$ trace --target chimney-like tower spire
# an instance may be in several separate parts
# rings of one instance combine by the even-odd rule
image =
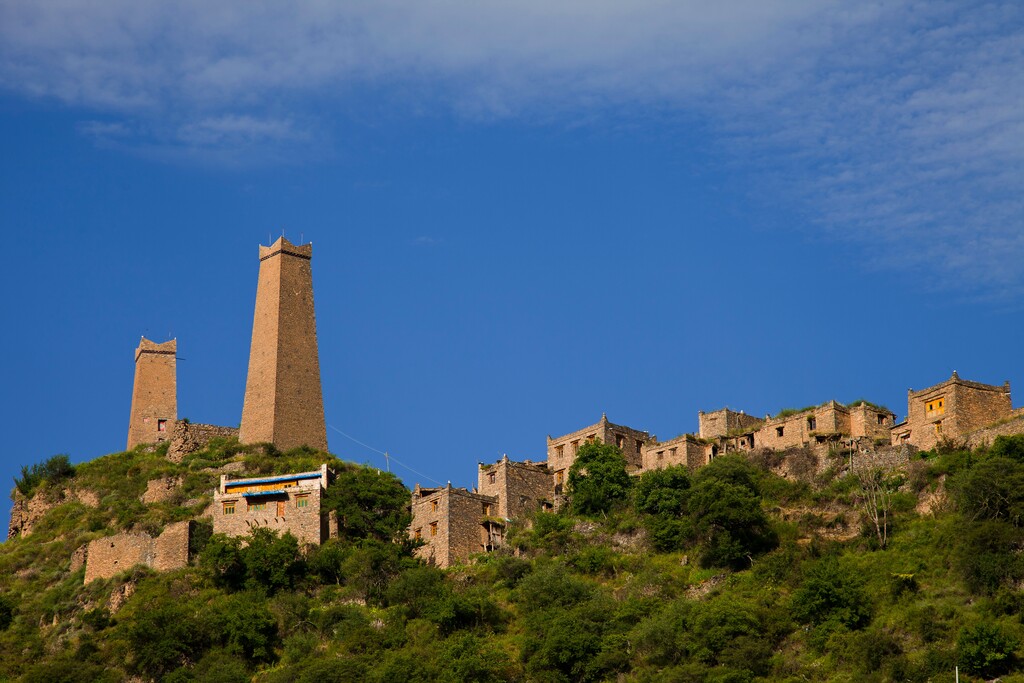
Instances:
[[[326,450],[327,444],[316,333],[311,268],[312,244],[295,246],[282,236],[269,247],[259,246],[260,265],[248,372],[239,438],[242,443],[269,442],[283,450],[303,445]]]
[[[135,353],[135,371],[127,445],[128,450],[140,444],[153,443],[170,439],[177,416],[176,389],[176,339],[161,343],[156,343],[142,337]]]

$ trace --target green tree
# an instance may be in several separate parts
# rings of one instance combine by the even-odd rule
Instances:
[[[691,484],[688,470],[683,465],[646,472],[640,477],[634,492],[634,504],[638,512],[647,515],[644,522],[652,544],[658,551],[669,551],[681,549],[693,534],[692,524],[686,513]]]
[[[571,498],[571,509],[578,514],[594,514],[608,511],[617,503],[624,500],[628,497],[632,484],[631,478],[626,470],[627,462],[619,449],[611,445],[594,442],[581,446],[568,475],[567,490]]]
[[[335,511],[337,515],[340,540],[349,541],[371,538],[383,541],[390,541],[404,535],[411,519],[408,509],[409,503],[409,491],[396,476],[373,468],[351,465],[340,469],[324,497],[322,509]]]
[[[761,506],[759,497],[748,488],[730,480],[706,477],[698,479],[689,496],[687,506],[693,528],[693,532],[702,545],[700,561],[703,566],[729,566],[737,569],[750,566],[753,556],[774,547],[777,543],[777,539]]]

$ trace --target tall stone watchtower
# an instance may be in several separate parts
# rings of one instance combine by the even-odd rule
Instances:
[[[282,450],[304,445],[326,450],[327,444],[316,333],[311,270],[312,244],[296,246],[282,237],[269,247],[259,246],[260,265],[248,372],[239,438],[242,443],[270,442]]]
[[[129,450],[142,443],[152,443],[170,439],[177,416],[176,387],[176,339],[161,343],[155,343],[143,337],[135,353],[136,364],[127,445]]]

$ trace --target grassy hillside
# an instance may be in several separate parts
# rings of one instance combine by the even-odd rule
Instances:
[[[58,466],[27,469],[22,489],[55,503],[28,535],[0,547],[0,679],[30,681],[411,681],[949,681],[957,664],[963,680],[1024,681],[1022,606],[1024,602],[1024,439],[1015,437],[974,453],[951,449],[925,454],[906,471],[847,473],[843,457],[832,458],[822,473],[799,467],[800,481],[771,474],[779,458],[720,458],[695,475],[676,469],[623,480],[612,453],[593,453],[586,469],[569,476],[576,495],[568,509],[512,526],[508,547],[469,566],[441,571],[416,561],[403,537],[409,492],[393,477],[307,450],[274,455],[222,441],[178,464],[142,450],[110,455],[68,470]],[[232,462],[249,474],[312,470],[325,461],[340,474],[326,500],[344,522],[342,537],[304,555],[290,536],[258,535],[244,548],[235,540],[198,533],[190,567],[160,575],[142,567],[83,587],[84,570],[70,571],[72,552],[89,540],[126,528],[158,533],[165,524],[199,515],[210,502],[220,467]],[[149,479],[182,476],[184,485],[172,500],[147,506],[139,501]]]

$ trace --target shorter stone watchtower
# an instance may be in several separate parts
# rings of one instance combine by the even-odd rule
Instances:
[[[176,386],[176,338],[159,344],[142,337],[135,354],[135,372],[127,446],[129,450],[140,444],[170,440],[177,417]]]

